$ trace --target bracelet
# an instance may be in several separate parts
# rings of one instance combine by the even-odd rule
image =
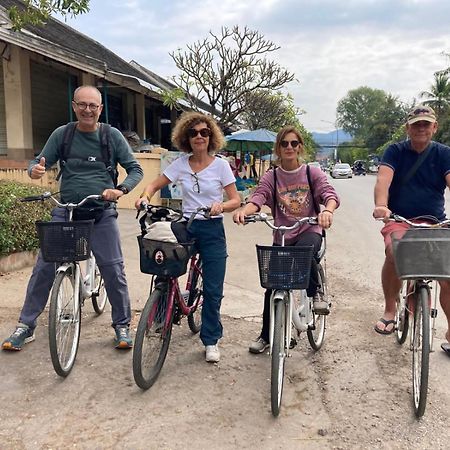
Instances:
[[[151,199],[149,196],[146,192],[142,192],[140,196],[140,198],[141,198],[145,197],[149,203]]]
[[[222,209],[221,213],[224,213],[224,205],[225,204],[221,203],[221,209]]]
[[[388,206],[386,205],[375,205],[376,209],[377,207],[381,207],[388,208]]]
[[[334,214],[334,212],[330,210],[326,209],[325,209],[321,212],[328,212],[332,214]]]

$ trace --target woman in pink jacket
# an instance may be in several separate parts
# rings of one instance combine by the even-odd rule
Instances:
[[[339,199],[335,190],[330,184],[325,173],[319,167],[310,167],[303,162],[304,148],[304,142],[301,134],[295,127],[287,126],[280,130],[277,136],[274,148],[276,166],[273,170],[269,170],[262,178],[256,190],[245,205],[234,213],[234,221],[239,224],[244,224],[244,217],[259,211],[263,205],[270,207],[274,220],[275,225],[292,225],[297,217],[318,216],[318,225],[304,224],[300,227],[285,234],[285,244],[295,246],[313,245],[316,253],[320,249],[322,238],[322,230],[331,226],[335,209],[339,206]],[[249,346],[249,351],[253,353],[263,353],[269,346],[270,300],[271,290],[266,290],[264,303],[263,324],[260,336]],[[314,309],[316,313],[325,315],[329,313],[329,304],[318,293],[318,274],[316,261],[313,259],[310,282],[306,294],[314,299]],[[274,245],[280,245],[280,238],[279,233],[274,233]],[[320,204],[325,207],[321,209]]]

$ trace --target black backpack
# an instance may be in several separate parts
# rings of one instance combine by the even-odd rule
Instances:
[[[111,125],[103,123],[100,123],[100,132],[101,152],[102,156],[101,159],[94,157],[88,157],[87,160],[92,161],[90,158],[96,158],[93,160],[103,162],[112,179],[115,188],[117,186],[118,176],[118,171],[113,169],[111,162],[110,136],[111,134]],[[60,170],[55,181],[59,181],[66,164],[68,158],[78,158],[70,156],[70,151],[76,128],[78,122],[71,122],[66,124],[64,130],[62,143],[58,149],[59,160],[60,164]]]

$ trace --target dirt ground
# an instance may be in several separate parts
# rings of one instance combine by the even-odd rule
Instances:
[[[132,352],[114,350],[109,310],[96,318],[88,301],[83,311],[82,335],[76,365],[67,379],[60,379],[53,370],[48,349],[46,312],[41,316],[35,340],[18,353],[0,352],[1,401],[0,449],[53,449],[70,448],[97,449],[186,449],[190,448],[245,449],[446,449],[450,448],[450,396],[448,378],[450,360],[439,348],[444,328],[439,321],[431,362],[429,400],[423,420],[416,420],[412,411],[410,371],[411,355],[406,346],[398,346],[392,336],[381,336],[373,333],[373,323],[381,312],[382,298],[378,280],[382,257],[377,226],[350,237],[344,232],[354,210],[343,207],[328,240],[328,271],[330,290],[333,296],[333,309],[329,317],[325,344],[317,354],[310,349],[306,337],[302,337],[287,362],[282,407],[279,418],[273,418],[270,411],[270,361],[268,355],[250,355],[247,344],[259,333],[262,292],[258,282],[254,244],[271,238],[261,224],[238,229],[227,219],[229,258],[223,310],[224,337],[220,344],[222,358],[219,364],[205,364],[203,349],[198,337],[191,334],[186,321],[175,327],[167,359],[159,378],[150,390],[143,392],[134,383],[131,365]],[[148,279],[138,271],[135,238],[136,225],[131,214],[123,213],[120,219],[134,314],[133,330],[145,300]],[[0,338],[7,336],[13,328],[20,308],[30,270],[26,269],[0,276]],[[361,238],[365,245],[353,246]],[[367,232],[374,238],[367,241]]]

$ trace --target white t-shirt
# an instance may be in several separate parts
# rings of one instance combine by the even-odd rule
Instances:
[[[215,202],[223,202],[223,188],[235,182],[235,178],[231,170],[229,163],[224,159],[215,157],[212,163],[204,169],[196,173],[194,173],[188,162],[191,155],[187,154],[179,157],[166,168],[163,173],[171,182],[180,186],[182,193],[182,209],[185,217],[190,217],[191,213],[200,207],[209,207]],[[197,219],[203,218],[198,215]],[[221,217],[222,215],[214,217]]]

